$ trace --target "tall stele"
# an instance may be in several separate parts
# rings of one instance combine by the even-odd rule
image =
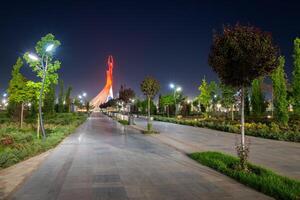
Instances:
[[[111,99],[113,99],[113,72],[114,62],[113,57],[111,54],[108,58],[107,65],[108,65],[108,69],[106,72],[106,82],[105,86],[102,90],[97,96],[92,99],[90,103],[94,110],[98,110],[100,105],[104,103],[105,103]]]

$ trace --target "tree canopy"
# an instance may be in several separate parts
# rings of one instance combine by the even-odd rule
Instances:
[[[271,34],[260,30],[261,29],[251,26],[244,26],[237,24],[234,26],[224,26],[223,33],[216,33],[213,38],[213,43],[210,51],[208,60],[209,64],[218,75],[222,82],[222,83],[236,87],[245,86],[249,86],[254,79],[268,74],[278,66],[277,56],[278,58],[278,48],[273,44],[273,40]]]

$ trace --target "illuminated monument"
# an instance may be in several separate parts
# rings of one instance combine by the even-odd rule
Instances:
[[[108,69],[106,72],[106,82],[105,86],[99,94],[91,100],[90,104],[94,107],[94,110],[99,110],[99,106],[104,103],[113,98],[113,88],[112,90],[113,82],[113,69],[114,61],[113,63],[113,58],[111,55],[108,57],[107,66],[108,64]]]

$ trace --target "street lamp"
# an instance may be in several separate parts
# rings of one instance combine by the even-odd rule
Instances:
[[[175,110],[175,116],[177,116],[178,104],[177,106],[176,99],[176,92],[181,92],[182,90],[183,89],[179,86],[174,85],[176,84],[171,83],[170,85],[169,83],[169,87],[174,91],[173,97],[174,95]]]
[[[43,121],[42,112],[42,98],[44,90],[45,85],[45,81],[47,73],[48,63],[48,57],[46,53],[51,52],[54,48],[54,44],[49,44],[49,45],[45,47],[45,52],[43,53],[41,58],[40,58],[36,55],[31,53],[29,54],[28,55],[29,59],[33,60],[34,61],[40,61],[40,65],[41,65],[39,69],[43,71],[42,80],[42,86],[40,91],[39,100],[39,114],[40,124],[43,136],[43,139],[47,138],[46,137],[46,135]]]

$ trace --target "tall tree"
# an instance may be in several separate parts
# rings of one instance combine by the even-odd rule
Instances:
[[[64,95],[64,83],[62,79],[60,79],[59,82],[59,89],[58,104],[58,112],[60,113],[64,112],[64,98],[65,100]]]
[[[296,38],[294,41],[294,52],[293,56],[294,62],[293,61],[294,66],[292,74],[292,81],[293,99],[293,106],[294,112],[298,115],[300,115],[300,38]]]
[[[20,125],[21,129],[23,127],[24,111],[24,103],[28,102],[31,98],[32,94],[27,86],[26,87],[27,82],[26,78],[20,73],[20,70],[23,65],[23,60],[19,57],[16,62],[16,63],[13,67],[12,74],[11,72],[12,77],[9,83],[8,92],[9,96],[8,101],[9,99],[9,104],[20,104]]]
[[[73,87],[69,86],[66,93],[65,98],[65,112],[69,113],[71,110],[71,96],[72,88]]]
[[[252,89],[251,98],[252,114],[257,116],[261,116],[265,110],[264,107],[265,107],[264,96],[262,90],[263,79],[261,76],[260,78],[254,79],[252,82]]]
[[[54,114],[55,110],[55,92],[56,86],[55,84],[51,84],[47,93],[45,96],[44,101],[44,113],[51,115]]]
[[[151,131],[152,127],[150,116],[150,102],[156,95],[160,89],[160,85],[158,81],[155,79],[151,77],[147,77],[142,81],[141,86],[141,90],[146,97],[147,97],[148,105],[148,121],[147,130],[150,131]]]
[[[247,148],[245,148],[244,103],[244,95],[245,87],[249,87],[254,79],[267,75],[275,69],[278,65],[278,51],[277,47],[273,44],[273,40],[271,34],[262,31],[258,28],[250,26],[244,26],[237,24],[234,26],[224,26],[223,33],[216,33],[213,38],[213,44],[212,44],[209,56],[209,64],[219,76],[223,84],[230,85],[241,89],[241,144],[238,148],[238,154],[240,158],[241,168],[246,169],[247,152]]]
[[[286,79],[286,75],[284,71],[285,59],[282,55],[279,58],[279,65],[277,69],[271,74],[271,78],[273,83],[274,106],[275,110],[275,114],[278,121],[286,125],[287,124],[289,119],[288,110],[287,90]]]
[[[233,87],[222,84],[220,86],[222,95],[221,102],[221,103],[226,109],[231,110],[231,119],[233,122],[234,118],[234,110],[235,98],[234,96],[236,92],[234,88]]]

